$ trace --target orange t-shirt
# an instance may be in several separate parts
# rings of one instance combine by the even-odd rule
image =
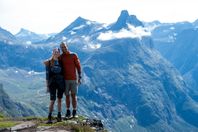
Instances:
[[[76,74],[76,70],[77,70],[79,77],[81,73],[81,67],[80,62],[77,55],[74,53],[70,53],[70,52],[68,53],[63,53],[60,58],[63,69],[64,77],[65,80],[75,80],[77,79]]]

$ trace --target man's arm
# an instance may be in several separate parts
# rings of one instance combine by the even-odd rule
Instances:
[[[75,54],[74,60],[76,68],[77,68],[78,76],[78,80],[80,84],[81,82],[81,77],[82,79],[81,72],[81,66],[80,61],[77,55]]]

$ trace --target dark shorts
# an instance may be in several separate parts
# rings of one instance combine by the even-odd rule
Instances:
[[[56,100],[56,98],[57,96],[60,100],[63,96],[63,94],[65,90],[65,81],[63,77],[64,76],[55,76],[51,78],[49,84],[50,98],[50,100]]]
[[[50,100],[56,100],[56,97],[60,99],[63,97],[64,89],[60,88],[58,84],[56,83],[52,83],[50,86],[49,90],[50,92]]]

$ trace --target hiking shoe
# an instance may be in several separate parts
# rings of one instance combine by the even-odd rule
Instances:
[[[52,124],[52,116],[50,115],[48,115],[48,119],[47,124]]]
[[[67,112],[65,116],[66,118],[70,118],[71,114],[70,110],[67,110]]]
[[[62,120],[61,114],[59,113],[58,112],[57,118],[57,122],[61,122]]]
[[[72,113],[73,118],[77,117],[76,116],[76,110],[73,110]]]
[[[48,120],[46,124],[52,124],[53,123],[52,120]]]

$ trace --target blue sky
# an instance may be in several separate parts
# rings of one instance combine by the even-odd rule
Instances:
[[[48,33],[59,32],[67,26],[79,16],[93,21],[97,21],[103,23],[110,23],[115,22],[123,9],[128,10],[130,15],[134,14],[142,21],[149,21],[158,20],[162,22],[169,22],[188,21],[192,22],[198,19],[198,11],[197,4],[196,0],[0,0],[0,26],[5,29],[6,29],[14,34],[18,32],[20,28],[24,28],[32,31],[38,33]]]

